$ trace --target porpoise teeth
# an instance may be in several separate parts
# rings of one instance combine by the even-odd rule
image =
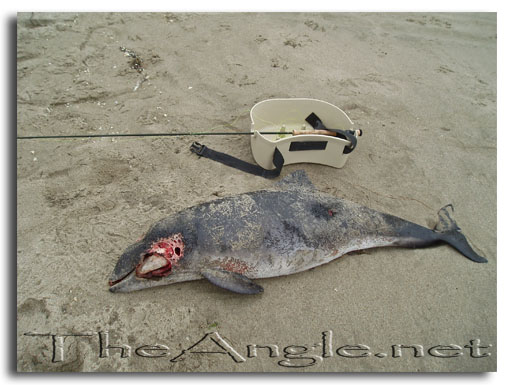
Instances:
[[[148,257],[147,257],[143,263],[140,269],[139,273],[141,274],[145,274],[152,271],[156,270],[165,266],[167,263],[166,259],[164,257],[157,255],[152,255]]]

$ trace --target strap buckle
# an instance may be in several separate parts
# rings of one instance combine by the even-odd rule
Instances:
[[[195,142],[192,143],[190,147],[191,152],[195,153],[198,155],[202,156],[205,148],[205,145],[200,144],[200,143],[195,141]]]

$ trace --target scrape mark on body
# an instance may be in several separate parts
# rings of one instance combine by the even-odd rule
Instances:
[[[233,272],[241,274],[245,274],[249,271],[249,267],[247,263],[241,260],[233,258],[226,258],[220,262],[219,267],[224,270]]]

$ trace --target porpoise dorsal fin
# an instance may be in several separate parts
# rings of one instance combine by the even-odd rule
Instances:
[[[286,176],[281,180],[274,184],[277,189],[284,190],[298,189],[314,191],[316,190],[316,188],[309,178],[304,170],[297,170]]]

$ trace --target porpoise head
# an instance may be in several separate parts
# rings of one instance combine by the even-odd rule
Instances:
[[[164,285],[191,280],[196,278],[196,274],[191,274],[184,266],[183,260],[186,250],[184,238],[180,232],[167,237],[162,237],[149,242],[146,238],[129,247],[122,255],[118,261],[109,280],[110,292],[128,292],[156,286]]]

